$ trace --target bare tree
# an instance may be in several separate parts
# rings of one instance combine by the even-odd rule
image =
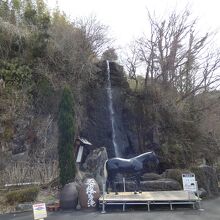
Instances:
[[[137,90],[138,86],[137,70],[140,65],[140,62],[138,50],[138,46],[136,42],[132,42],[128,47],[128,49],[125,54],[124,57],[123,61],[122,61],[128,73],[129,80],[130,79],[135,81],[135,90]]]
[[[77,28],[78,27],[83,32],[86,37],[86,39],[89,43],[91,47],[91,50],[98,56],[102,54],[107,48],[111,42],[112,41],[111,39],[107,37],[108,33],[108,26],[101,24],[98,20],[96,16],[92,15],[90,15],[90,16],[78,19],[74,22]]]
[[[145,67],[145,87],[154,81],[162,83],[164,86],[173,87],[181,94],[180,101],[191,95],[195,94],[201,91],[207,90],[214,85],[217,86],[220,79],[220,75],[217,72],[220,66],[220,55],[219,50],[213,50],[210,46],[211,44],[210,39],[212,39],[213,33],[208,34],[208,33],[201,36],[196,32],[196,19],[192,20],[189,12],[186,8],[182,13],[178,14],[174,11],[167,19],[161,20],[151,16],[148,11],[148,17],[150,25],[150,33],[149,38],[145,36],[137,40],[138,48],[138,52],[136,53],[142,63]]]
[[[112,48],[109,48],[105,51],[104,52],[101,57],[102,60],[104,60],[117,61],[118,60],[118,56],[116,52],[115,48],[111,47]]]

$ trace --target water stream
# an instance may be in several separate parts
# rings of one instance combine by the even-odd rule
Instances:
[[[118,147],[116,140],[116,132],[115,125],[116,127],[115,118],[115,114],[113,106],[112,95],[111,78],[111,74],[110,69],[109,62],[110,61],[106,60],[107,68],[107,89],[108,101],[108,105],[110,117],[112,132],[112,140],[114,148],[116,158],[117,157],[121,156],[120,155]]]

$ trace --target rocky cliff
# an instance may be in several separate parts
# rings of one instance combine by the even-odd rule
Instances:
[[[108,152],[109,157],[115,156],[113,144],[112,134],[112,130],[109,106],[109,101],[107,93],[107,69],[106,60],[98,64],[99,70],[97,73],[96,78],[89,84],[88,91],[89,91],[86,98],[86,104],[87,120],[86,124],[81,133],[82,136],[88,138],[95,146],[100,147],[106,147]],[[128,124],[129,120],[128,116],[125,111],[125,104],[129,94],[129,86],[127,82],[125,74],[122,67],[114,62],[110,62],[110,75],[112,94],[113,110],[114,108],[115,128],[116,142],[119,147],[120,156],[125,157],[132,152],[132,145],[135,139],[130,138],[130,132]]]
[[[28,96],[24,92],[20,92],[17,90],[5,88],[1,93],[0,99],[2,104],[0,110],[1,115],[0,120],[0,184],[38,181],[42,182],[49,181],[58,175],[57,153],[58,133],[57,122],[55,114],[50,113],[44,114],[37,114]]]

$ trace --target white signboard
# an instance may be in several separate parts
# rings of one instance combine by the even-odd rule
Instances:
[[[80,146],[79,149],[77,156],[76,162],[79,163],[81,162],[83,153],[83,146]]]
[[[188,174],[182,174],[183,187],[184,191],[192,192],[196,192],[197,190],[197,183],[195,178],[195,174],[191,173],[186,173]]]
[[[34,204],[33,207],[34,219],[37,220],[43,219],[47,217],[47,214],[46,207],[45,203],[40,203],[38,204]]]

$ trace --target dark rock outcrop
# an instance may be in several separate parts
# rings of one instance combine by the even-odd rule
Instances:
[[[172,179],[177,181],[181,186],[182,184],[182,174],[185,173],[189,173],[193,172],[195,175],[197,183],[198,181],[199,192],[201,197],[211,197],[216,196],[219,194],[218,185],[218,178],[215,169],[209,166],[205,165],[201,165],[201,166],[191,168],[191,170],[171,169],[167,169],[161,176],[164,178]]]
[[[140,187],[141,191],[164,191],[181,190],[182,188],[180,184],[176,181],[171,179],[158,179],[156,180],[141,181],[140,183]],[[131,181],[127,181],[126,184],[125,189],[126,187],[126,191],[134,191],[135,189],[135,182]],[[123,183],[121,182],[120,181],[117,185],[118,192],[119,191],[123,191]]]
[[[86,103],[87,115],[87,121],[85,126],[81,133],[81,136],[85,137],[92,142],[95,146],[100,147],[105,146],[107,150],[109,157],[115,156],[112,139],[112,130],[110,118],[109,104],[109,100],[107,94],[107,65],[105,61],[98,64],[100,71],[97,72],[96,77],[90,84],[88,88],[87,99]],[[112,97],[115,120],[116,141],[119,147],[120,153],[124,156],[128,151],[132,149],[131,142],[129,137],[129,132],[127,124],[129,120],[129,118],[124,117],[124,105],[129,88],[125,75],[123,68],[114,62],[110,62],[110,73],[112,89]]]
[[[182,189],[181,185],[176,181],[171,179],[161,179],[157,180],[147,181],[142,181],[141,184],[141,189],[144,191],[165,191],[180,190]]]
[[[175,180],[181,184],[182,184],[182,174],[185,173],[192,173],[189,171],[178,169],[167,169],[162,175],[163,178],[166,178]]]
[[[145,173],[141,178],[142,181],[157,180],[161,179],[161,176],[159,174],[153,173]]]
[[[100,187],[102,188],[104,174],[103,172],[105,163],[108,158],[108,156],[105,148],[103,146],[102,148],[98,148],[90,152],[90,154],[88,155],[86,160],[84,164],[83,165],[83,169],[88,173],[84,175],[86,175],[91,177],[95,179]]]
[[[202,165],[198,167],[195,167],[191,170],[195,173],[196,179],[198,182],[198,187],[201,188],[205,189],[206,192],[208,197],[211,197],[219,195],[218,184],[218,180],[217,175],[215,169],[209,166],[205,165]]]

